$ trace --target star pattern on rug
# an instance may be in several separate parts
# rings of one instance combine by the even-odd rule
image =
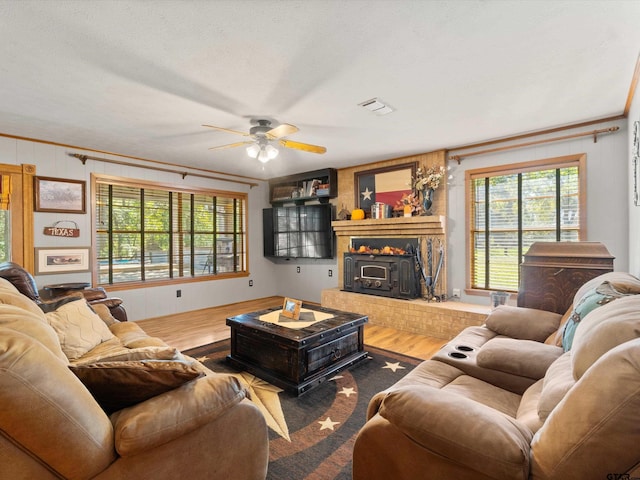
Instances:
[[[384,369],[389,369],[393,371],[394,373],[398,370],[401,369],[405,369],[405,367],[400,365],[400,362],[384,362],[387,364],[381,368]]]
[[[340,424],[340,422],[336,422],[332,421],[330,417],[327,417],[325,420],[317,422],[321,425],[320,431],[327,429],[334,431],[334,426]]]
[[[349,395],[356,394],[355,389],[351,387],[347,388],[348,387],[343,387],[341,391],[338,392],[338,394],[342,394],[346,396],[347,398],[351,396]]]
[[[286,440],[291,441],[288,426],[282,408],[279,395],[283,390],[253,375],[246,372],[242,372],[232,375],[239,379],[245,386],[249,392],[253,403],[256,404],[263,414],[269,427]]]

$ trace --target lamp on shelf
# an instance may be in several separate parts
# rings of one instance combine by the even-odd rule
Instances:
[[[251,145],[246,149],[248,155],[252,158],[257,158],[260,162],[265,163],[272,159],[276,158],[279,153],[278,149],[267,143],[267,141],[262,141],[261,138],[258,142]]]

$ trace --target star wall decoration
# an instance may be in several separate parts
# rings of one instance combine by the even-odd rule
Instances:
[[[366,188],[361,194],[363,197],[362,201],[363,200],[372,200],[371,196],[374,192],[369,190],[369,189],[367,186]]]

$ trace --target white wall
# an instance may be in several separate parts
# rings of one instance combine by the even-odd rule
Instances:
[[[68,153],[82,153],[108,158],[109,156],[75,149],[33,142],[0,137],[0,163],[11,164],[36,164],[36,175],[87,181],[87,215],[34,212],[34,247],[82,247],[91,245],[91,209],[90,176],[92,172],[136,179],[150,180],[167,184],[193,186],[244,192],[248,192],[249,220],[249,277],[200,282],[117,291],[113,295],[123,299],[129,318],[136,320],[259,298],[278,294],[278,285],[274,278],[275,266],[263,257],[262,232],[262,208],[267,207],[268,187],[267,182],[257,182],[260,186],[251,188],[247,185],[187,176],[184,180],[180,175],[89,160],[84,166],[78,159],[70,157]],[[43,228],[61,220],[71,220],[79,224],[80,238],[68,238],[44,236]],[[35,278],[40,289],[45,285],[63,282],[91,282],[89,272],[63,275],[40,275]],[[177,298],[176,289],[182,290],[182,296]],[[253,280],[253,287],[249,287],[249,279]]]
[[[640,277],[640,206],[633,205],[633,162],[632,150],[633,144],[633,123],[640,120],[640,95],[635,95],[631,107],[628,119],[629,128],[628,129],[628,178],[629,192],[628,196],[629,214],[628,220],[629,226],[629,272]],[[640,172],[638,172],[638,178],[640,176]],[[640,182],[640,177],[636,181]],[[640,185],[639,183],[638,188],[640,191]],[[640,170],[640,164],[637,168]]]
[[[277,280],[278,294],[284,296],[312,302],[320,303],[321,299],[321,293],[323,289],[334,288],[338,287],[338,274],[337,257],[333,259],[302,259],[278,260],[275,264],[275,276]],[[333,274],[329,278],[329,269]],[[297,271],[299,266],[300,272]]]
[[[587,176],[587,240],[602,242],[615,257],[614,266],[615,270],[629,271],[629,243],[630,233],[628,221],[629,217],[629,176],[627,119],[613,122],[589,126],[548,135],[552,138],[616,126],[621,127],[618,132],[599,136],[595,144],[592,135],[565,141],[555,142],[463,159],[459,166],[455,161],[448,161],[452,177],[449,181],[449,207],[448,218],[449,238],[447,267],[449,294],[453,288],[465,289],[466,284],[468,260],[466,256],[465,235],[465,171],[494,165],[523,162],[586,152]],[[635,246],[636,263],[631,271],[638,271],[638,219],[640,207],[636,207]],[[487,298],[463,294],[462,302],[488,304]],[[514,143],[524,143],[532,139],[526,139]],[[546,137],[535,137],[535,141]]]

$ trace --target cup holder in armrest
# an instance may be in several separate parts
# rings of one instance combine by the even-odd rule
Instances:
[[[467,358],[467,355],[463,353],[455,351],[453,352],[448,353],[448,354],[450,357],[458,359],[463,359]]]
[[[464,352],[470,352],[474,350],[474,348],[466,345],[458,345],[454,348],[457,350]]]

